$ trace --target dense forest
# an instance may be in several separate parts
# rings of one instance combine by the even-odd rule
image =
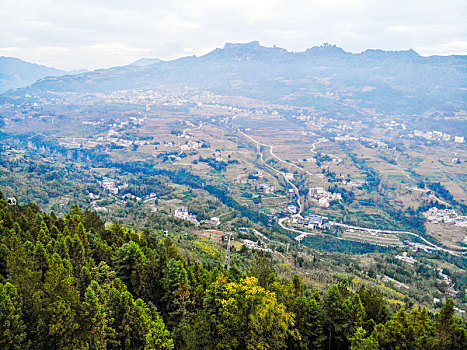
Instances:
[[[250,268],[244,271],[235,266],[228,269],[219,264],[207,263],[188,254],[160,232],[136,232],[116,224],[109,225],[102,221],[95,212],[74,207],[65,217],[44,213],[34,204],[9,206],[0,194],[0,348],[5,349],[461,349],[467,348],[467,321],[456,315],[454,301],[448,300],[439,313],[434,314],[426,308],[416,307],[407,311],[401,304],[387,302],[377,291],[363,287],[356,289],[343,284],[328,286],[320,290],[309,289],[296,274],[288,281],[279,280],[270,259],[259,253]]]

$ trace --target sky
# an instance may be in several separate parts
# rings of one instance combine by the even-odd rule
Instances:
[[[184,56],[205,54],[229,42],[234,43],[258,40],[265,46],[278,46],[291,51],[303,51],[307,48],[325,43],[334,44],[349,52],[360,52],[366,49],[405,50],[412,48],[422,55],[467,54],[467,0],[190,0],[0,0],[0,56],[18,57],[24,60],[66,70],[81,69],[95,69],[128,64],[142,57],[168,60]]]

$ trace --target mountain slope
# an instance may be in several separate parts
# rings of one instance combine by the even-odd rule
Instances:
[[[140,66],[146,66],[150,65],[154,63],[160,62],[162,60],[155,58],[141,58],[131,64],[131,65]]]
[[[244,44],[227,44],[221,49],[217,49],[201,57],[186,57],[171,61],[146,62],[142,65],[134,64],[77,75],[42,79],[20,93],[40,93],[46,91],[100,92],[127,89],[157,88],[162,85],[170,87],[191,87],[228,95],[238,95],[300,106],[335,107],[345,103],[386,112],[413,113],[423,113],[429,110],[453,111],[466,108],[467,103],[465,89],[467,78],[467,56],[421,57],[414,50],[402,51],[367,50],[359,54],[352,54],[332,45],[327,44],[296,53],[284,49],[263,47],[256,41]]]
[[[67,74],[67,72],[53,68],[41,65],[31,63],[12,57],[1,57],[0,58],[0,93],[11,89],[15,89],[29,85],[42,78],[49,76],[58,76]]]

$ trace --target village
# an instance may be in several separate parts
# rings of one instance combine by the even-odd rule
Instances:
[[[293,227],[297,228],[320,229],[327,229],[331,228],[331,223],[326,220],[329,218],[318,215],[311,215],[303,217],[301,216],[296,216],[290,217],[288,221]]]
[[[424,213],[424,215],[429,222],[434,223],[441,223],[454,225],[462,227],[467,227],[467,216],[460,215],[453,209],[440,209],[436,207],[433,207]]]
[[[322,187],[311,187],[308,192],[311,203],[325,208],[329,207],[331,202],[336,201],[342,199],[342,195],[339,193],[332,193],[328,191],[324,190],[324,188]]]
[[[420,138],[432,141],[434,140],[441,141],[449,141],[462,144],[465,140],[466,139],[462,136],[454,136],[450,134],[444,133],[440,131],[434,130],[425,132],[420,130],[413,130],[413,133],[409,133],[408,136],[410,138]]]

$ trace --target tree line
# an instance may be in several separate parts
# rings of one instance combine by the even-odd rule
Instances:
[[[453,301],[449,300],[437,315],[419,306],[408,311],[387,301],[376,291],[363,287],[354,291],[344,284],[329,286],[323,291],[309,289],[297,275],[287,281],[279,281],[270,258],[259,254],[247,272],[234,267],[227,269],[220,264],[208,264],[174,244],[171,240],[156,232],[136,232],[116,224],[107,225],[93,212],[75,207],[64,217],[43,213],[37,205],[9,206],[2,197],[0,201],[0,348],[9,349],[465,349],[467,342],[466,321],[456,316]]]

